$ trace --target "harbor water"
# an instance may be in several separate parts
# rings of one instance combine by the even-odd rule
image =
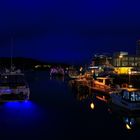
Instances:
[[[135,115],[124,112],[118,108],[113,108],[104,101],[100,100],[93,95],[98,95],[98,93],[89,93],[85,92],[79,93],[72,89],[67,78],[59,77],[55,78],[51,78],[48,72],[42,71],[44,72],[35,72],[27,73],[26,75],[30,88],[31,92],[29,101],[19,102],[6,102],[0,104],[0,131],[1,139],[3,140],[8,139],[6,140],[12,139],[19,140],[24,139],[28,140],[35,139],[46,140],[48,139],[53,140],[59,139],[64,140],[71,139],[83,139],[88,140],[95,139],[134,139],[139,138],[140,134],[140,114]]]

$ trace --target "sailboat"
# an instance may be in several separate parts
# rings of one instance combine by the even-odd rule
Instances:
[[[13,49],[11,45],[11,66],[10,70],[8,69],[4,70],[6,71],[4,72],[0,75],[0,100],[1,102],[5,101],[9,101],[13,100],[11,101],[20,100],[29,100],[30,91],[28,83],[26,82],[24,73],[21,72],[21,70],[17,69],[17,71],[13,64],[13,55],[12,53]]]

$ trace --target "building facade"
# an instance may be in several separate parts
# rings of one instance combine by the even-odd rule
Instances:
[[[115,53],[113,59],[113,66],[118,67],[140,67],[140,55],[129,55],[128,52],[117,52],[119,53]]]
[[[95,66],[109,66],[113,64],[112,61],[113,63],[112,58],[112,57],[105,55],[96,55],[98,54],[94,55],[93,60],[92,58],[92,62],[93,62]]]

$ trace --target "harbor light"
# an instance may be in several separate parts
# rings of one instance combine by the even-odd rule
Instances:
[[[129,77],[129,84],[130,86],[131,74],[131,70],[128,71]]]
[[[41,65],[36,65],[35,67],[36,69],[41,67]]]
[[[123,55],[119,55],[120,60],[122,57],[123,59]]]
[[[122,61],[123,55],[119,55],[119,61],[120,65],[119,63],[120,67],[122,67]]]

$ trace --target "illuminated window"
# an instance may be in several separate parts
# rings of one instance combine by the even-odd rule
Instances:
[[[129,57],[129,60],[132,61],[134,60],[134,57]]]
[[[128,57],[123,57],[122,60],[127,61],[128,59]]]
[[[103,79],[98,79],[98,81],[103,83]]]
[[[123,97],[124,99],[129,100],[129,92],[128,91],[124,91],[123,93]]]
[[[132,92],[131,95],[130,99],[131,101],[135,101],[135,92]]]
[[[136,101],[140,101],[140,92],[136,92]]]
[[[127,66],[128,64],[128,62],[124,62],[123,61],[122,66]]]
[[[135,63],[131,63],[131,66],[135,66]]]

